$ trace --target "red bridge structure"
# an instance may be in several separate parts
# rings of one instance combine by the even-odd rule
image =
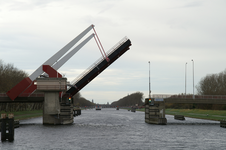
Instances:
[[[102,55],[102,57],[89,67],[89,68],[73,81],[70,88],[66,91],[67,95],[73,96],[103,71],[123,54],[128,50],[131,45],[131,41],[126,37],[121,40],[113,47],[107,52],[105,52],[102,46],[94,28],[94,25],[91,25],[75,38],[55,54],[44,63],[29,76],[30,77],[25,78],[5,94],[0,94],[0,102],[10,102],[9,99],[13,102],[38,102],[43,101],[43,94],[32,94],[36,91],[37,87],[35,83],[37,78],[45,77],[52,78],[62,78],[62,76],[57,70],[68,60],[79,50],[92,38],[94,37]],[[68,52],[84,35],[88,33],[92,28],[95,34],[92,34],[69,52]]]
[[[0,94],[0,103],[23,102],[31,103],[36,102],[44,102],[43,119],[43,124],[67,124],[73,122],[73,118],[72,113],[73,105],[68,100],[72,97],[90,82],[109,66],[128,50],[131,45],[131,41],[126,37],[121,40],[107,52],[105,52],[101,43],[98,37],[94,28],[94,25],[91,25],[81,33],[65,46],[45,62],[29,76],[30,77],[25,78],[5,94]],[[65,85],[67,84],[66,78],[62,78],[62,76],[57,70],[79,50],[80,50],[93,36],[101,53],[102,57],[100,58],[79,76],[70,84]],[[83,41],[75,47],[71,48],[91,30],[92,28],[94,32]],[[44,92],[44,94],[35,92],[36,90],[39,91]]]

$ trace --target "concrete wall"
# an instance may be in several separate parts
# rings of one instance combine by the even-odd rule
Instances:
[[[45,97],[44,106],[44,110],[45,114],[58,114],[60,111],[59,97],[59,93],[57,92],[45,92]]]
[[[67,79],[65,78],[37,78],[36,82],[37,86],[37,90],[40,91],[65,91],[66,89]]]

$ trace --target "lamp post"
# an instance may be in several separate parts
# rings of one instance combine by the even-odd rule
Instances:
[[[195,99],[194,92],[194,60],[193,59],[191,60],[193,63],[193,99]]]
[[[187,76],[186,73],[187,75],[187,61],[185,64],[185,99],[186,97],[186,81],[187,79],[186,80]]]
[[[151,89],[150,88],[151,88],[150,75],[150,61],[147,63],[149,63],[149,100],[151,98],[150,93],[151,95]]]

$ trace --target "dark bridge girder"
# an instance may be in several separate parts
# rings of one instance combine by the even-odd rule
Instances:
[[[94,68],[87,73],[83,78],[76,82],[77,83],[66,92],[66,93],[71,95],[72,96],[76,94],[78,92],[92,80],[97,76],[111,64],[123,54],[128,50],[131,45],[131,42],[128,38],[128,40],[121,45],[121,46],[116,49],[111,53],[110,53],[108,57],[110,60],[111,61],[106,61],[108,60],[104,59]]]
[[[0,103],[39,103],[44,101],[44,95],[41,97],[18,97],[13,101],[8,97],[0,97]]]

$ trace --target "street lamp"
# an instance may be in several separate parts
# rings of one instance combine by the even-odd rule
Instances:
[[[150,75],[150,61],[147,63],[149,63],[149,99],[151,98],[150,94],[151,96],[151,89],[150,88],[151,88]]]
[[[193,99],[195,99],[194,92],[194,60],[193,59],[191,60],[193,63]]]
[[[185,99],[186,97],[186,81],[187,79],[186,80],[187,76],[186,78],[187,74],[186,76],[187,72],[187,61],[185,64]]]

